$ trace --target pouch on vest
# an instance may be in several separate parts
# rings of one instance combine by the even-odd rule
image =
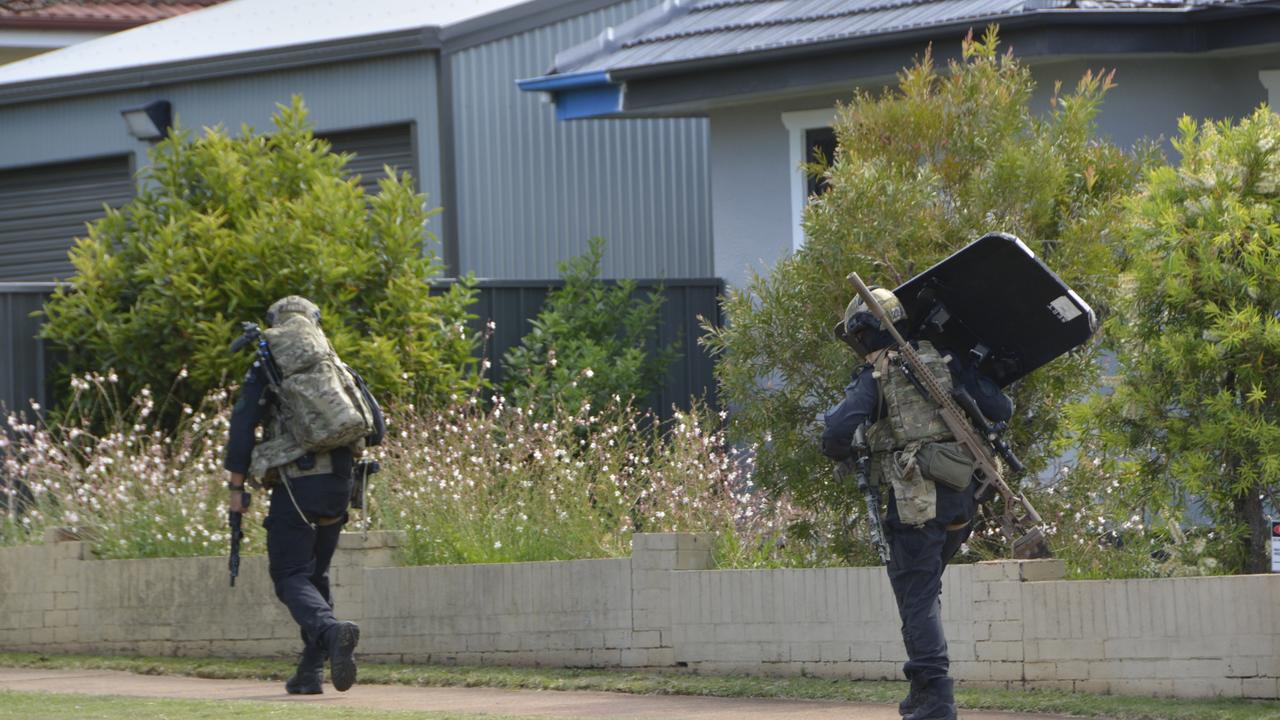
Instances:
[[[915,457],[921,472],[925,477],[957,491],[964,490],[969,486],[976,464],[966,449],[959,442],[932,442],[922,446]]]
[[[255,444],[252,452],[249,476],[265,487],[272,485],[276,479],[275,469],[293,462],[307,453],[288,433],[279,432],[279,423],[273,420],[273,429],[278,430],[272,436]]]
[[[888,454],[883,465],[883,471],[892,488],[900,522],[908,525],[919,526],[937,517],[937,492],[935,482],[923,476],[916,458],[916,448],[910,448]]]
[[[332,453],[328,452],[308,453],[292,462],[277,469],[284,478],[293,479],[316,475],[332,475],[334,471]]]

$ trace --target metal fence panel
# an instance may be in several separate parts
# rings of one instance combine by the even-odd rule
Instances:
[[[31,315],[43,306],[44,301],[53,291],[54,283],[0,283],[0,404],[6,411],[29,410],[31,400],[47,407],[50,400],[48,380],[51,361],[45,344],[35,338],[42,320]]]
[[[655,280],[637,280],[634,296],[640,299],[659,287],[665,299],[660,316],[657,338],[650,341],[648,349],[675,346],[680,356],[669,367],[666,379],[658,393],[647,399],[645,404],[666,418],[674,405],[687,409],[691,398],[699,398],[716,405],[714,361],[696,342],[701,333],[699,317],[703,317],[717,325],[721,323],[719,297],[723,290],[723,282],[717,279],[689,279]],[[506,351],[519,345],[521,339],[531,328],[528,322],[536,316],[550,291],[563,284],[558,281],[485,280],[479,283],[480,297],[471,310],[478,318],[474,323],[477,330],[491,319],[496,326],[485,355],[494,360],[493,378],[501,381],[502,371],[499,361]]]
[[[717,279],[637,280],[635,295],[641,298],[660,286],[666,300],[662,309],[658,335],[650,347],[676,345],[681,356],[671,366],[661,390],[645,403],[664,417],[670,416],[672,405],[687,409],[691,398],[702,398],[715,405],[714,362],[696,342],[701,333],[699,315],[718,325],[721,321],[719,298],[724,285]],[[31,316],[54,290],[54,283],[0,283],[0,386],[0,403],[9,410],[29,408],[30,399],[47,407],[52,397],[48,381],[55,361],[45,343],[36,338],[42,319]],[[494,363],[493,377],[502,378],[500,358],[530,330],[529,321],[537,315],[552,288],[562,285],[557,281],[528,281],[479,280],[477,301],[470,310],[478,317],[472,324],[477,331],[492,319],[496,328],[485,353]]]

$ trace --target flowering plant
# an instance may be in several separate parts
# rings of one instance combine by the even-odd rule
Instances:
[[[409,406],[393,420],[393,439],[377,450],[384,468],[374,492],[374,525],[406,533],[406,562],[417,564],[545,560],[628,555],[632,532],[715,532],[720,540],[720,561],[731,566],[770,563],[782,546],[776,542],[798,515],[787,501],[759,491],[750,480],[749,452],[727,446],[718,417],[700,405],[677,413],[666,424],[614,397],[605,408],[554,406],[550,412],[534,412],[498,396],[489,405],[472,398],[439,411],[423,412]]]
[[[195,407],[178,403],[173,413],[180,418],[174,431],[165,434],[147,422],[174,400],[172,391],[159,401],[148,387],[129,399],[121,398],[116,372],[71,378],[71,395],[60,423],[51,426],[10,413],[0,443],[4,467],[0,479],[0,544],[22,543],[41,536],[46,529],[56,528],[88,540],[100,558],[171,557],[224,553],[227,539],[224,480],[220,457],[226,436],[231,395],[225,390],[215,391]],[[254,507],[245,525],[243,549],[249,553],[262,546],[259,508]],[[186,371],[180,371],[175,385],[186,380]]]
[[[722,417],[699,405],[664,422],[614,397],[606,407],[554,405],[539,414],[497,397],[487,404],[477,394],[453,397],[445,408],[424,410],[408,404],[389,410],[390,432],[383,445],[370,450],[384,469],[373,477],[368,516],[356,525],[405,532],[404,562],[413,564],[515,561],[627,556],[632,532],[698,531],[717,534],[718,561],[724,566],[794,565],[827,562],[823,537],[809,529],[821,525],[801,515],[786,498],[761,492],[750,480],[752,448],[730,448],[721,432]],[[115,373],[74,377],[70,400],[59,424],[51,426],[10,414],[0,444],[3,455],[1,545],[37,541],[48,528],[72,533],[90,542],[97,556],[105,558],[165,557],[221,554],[226,551],[225,473],[221,467],[232,393],[217,390],[195,407],[179,404],[174,412],[182,418],[175,429],[165,434],[146,423],[177,397],[172,391],[160,398],[148,388],[124,399]],[[244,522],[246,553],[262,547],[262,504],[254,504]]]

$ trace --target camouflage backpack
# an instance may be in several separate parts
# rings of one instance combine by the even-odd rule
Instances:
[[[260,347],[259,356],[277,401],[269,416],[264,439],[255,445],[249,473],[255,478],[269,481],[277,469],[288,476],[285,466],[313,453],[316,466],[303,467],[302,472],[326,472],[318,468],[329,463],[328,451],[340,447],[350,447],[359,454],[367,443],[377,443],[381,433],[381,413],[359,376],[341,361],[321,329],[319,308],[301,296],[289,296],[274,303],[266,316],[271,327],[261,333],[266,352]]]
[[[354,444],[374,431],[373,414],[352,373],[339,358],[319,326],[304,316],[294,315],[264,332],[281,379],[276,390],[280,402],[278,412],[285,430],[306,452],[319,452]]]

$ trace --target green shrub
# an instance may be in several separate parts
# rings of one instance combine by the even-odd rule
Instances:
[[[825,176],[829,191],[809,203],[804,219],[807,242],[801,250],[726,295],[726,326],[712,329],[703,342],[723,357],[717,369],[722,395],[733,409],[732,428],[735,439],[759,443],[758,480],[768,488],[788,488],[805,507],[848,507],[861,499],[832,483],[830,465],[819,453],[814,417],[838,401],[857,361],[846,347],[832,338],[831,330],[853,293],[844,276],[854,270],[875,283],[893,287],[988,231],[1006,231],[1019,236],[1101,314],[1110,308],[1120,251],[1113,227],[1120,223],[1119,199],[1136,181],[1140,162],[1095,136],[1094,117],[1111,84],[1109,75],[1086,74],[1073,93],[1057,95],[1047,116],[1034,115],[1030,106],[1033,84],[1029,71],[1010,55],[998,55],[994,29],[981,40],[965,39],[962,58],[939,75],[928,56],[900,74],[898,86],[877,94],[860,91],[839,110],[835,126],[839,148]],[[1092,388],[1097,375],[1091,346],[1040,369],[1013,389],[1018,408],[1011,440],[1033,475],[1053,456],[1063,402]]]
[[[1211,522],[1202,551],[1231,571],[1268,572],[1270,527],[1265,508],[1274,508],[1280,484],[1280,259],[1280,119],[1265,106],[1239,123],[1182,121],[1175,147],[1181,155],[1180,165],[1153,168],[1129,205],[1133,260],[1124,295],[1107,328],[1116,341],[1119,365],[1115,391],[1075,410],[1081,430],[1079,441],[1095,460],[1092,482],[1109,515],[1169,516],[1174,525],[1194,521],[1193,510]]]
[[[585,254],[560,264],[564,285],[551,291],[537,317],[530,321],[532,328],[523,338],[520,345],[509,350],[503,359],[505,392],[514,404],[532,410],[549,409],[556,404],[577,408],[588,402],[595,408],[644,399],[659,388],[670,363],[678,356],[675,348],[663,347],[651,352],[647,347],[655,340],[663,297],[657,289],[645,299],[633,299],[635,281],[624,279],[610,286],[599,279],[604,241],[593,237]]]
[[[181,128],[151,151],[151,164],[141,172],[142,191],[132,202],[95,223],[70,253],[77,274],[46,303],[42,335],[65,350],[67,375],[118,372],[122,394],[130,398],[146,386],[162,394],[184,367],[191,377],[174,388],[180,403],[195,404],[212,390],[240,381],[248,356],[232,357],[226,347],[239,333],[238,320],[261,320],[271,302],[288,294],[304,294],[322,307],[326,332],[342,358],[362,373],[380,396],[439,403],[476,385],[472,354],[474,340],[463,327],[475,289],[466,281],[437,296],[430,293],[430,284],[443,268],[431,244],[424,244],[424,226],[431,215],[407,175],[384,177],[376,195],[366,195],[354,178],[344,177],[345,156],[332,154],[327,143],[313,136],[302,101],[297,98],[274,117],[275,133],[264,135],[245,127],[237,138],[218,127],[197,138]],[[167,411],[163,419],[171,426],[178,418]]]

